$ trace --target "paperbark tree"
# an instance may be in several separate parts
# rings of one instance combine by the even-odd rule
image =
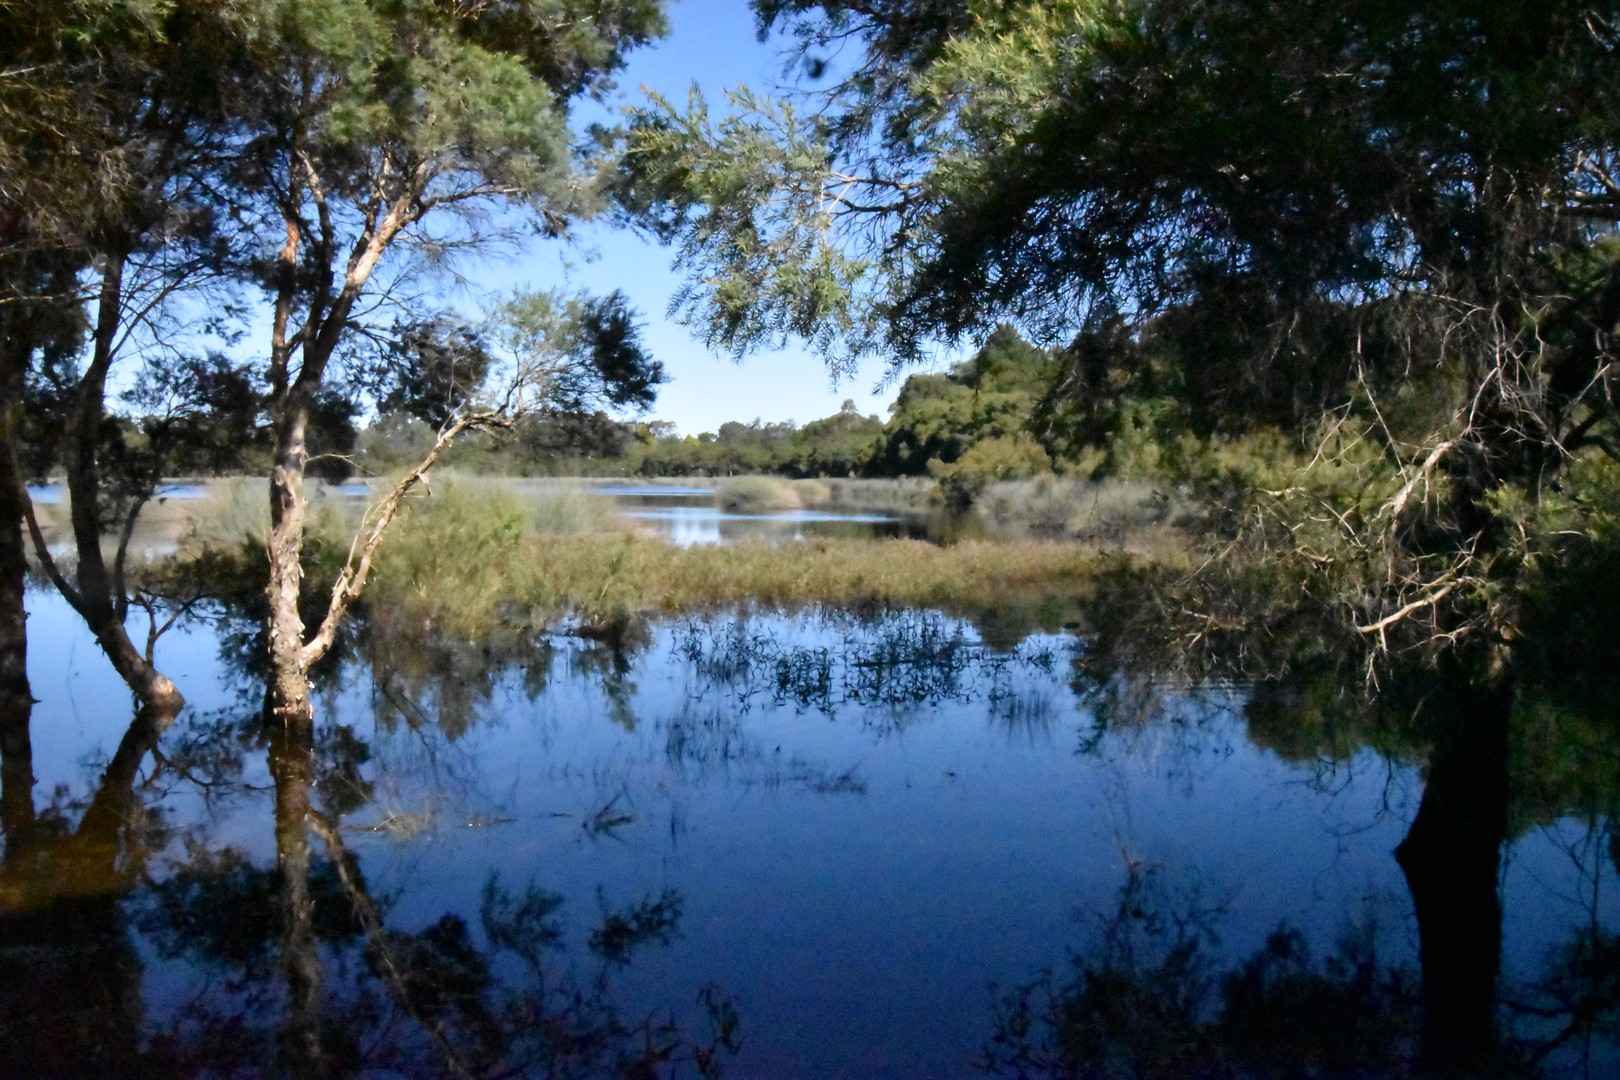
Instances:
[[[115,483],[102,459],[109,381],[116,365],[132,363],[174,297],[217,275],[226,260],[214,189],[203,178],[217,167],[231,127],[230,83],[217,75],[239,61],[246,8],[212,1],[115,3],[84,2],[0,8],[0,39],[6,42],[0,100],[0,310],[6,338],[0,363],[8,421],[0,427],[0,505],[8,538],[0,552],[0,572],[7,580],[4,622],[9,629],[20,613],[17,588],[26,565],[10,534],[27,519],[38,559],[137,697],[172,713],[183,701],[177,689],[153,664],[151,641],[138,648],[125,626],[131,603],[125,565],[135,520],[155,489],[155,480]],[[24,487],[19,458],[26,448],[37,461],[47,440],[68,474],[75,559],[71,572],[60,569],[45,543]],[[25,445],[20,413],[29,381],[43,382],[53,377],[57,409],[50,418],[32,417],[33,446]],[[8,630],[3,644],[13,666],[24,638]],[[121,539],[109,563],[102,544],[109,529]]]
[[[258,102],[232,183],[254,207],[263,233],[278,237],[279,247],[263,259],[262,287],[271,313],[267,371],[273,447],[268,591],[274,710],[289,721],[310,714],[307,672],[330,648],[338,624],[363,585],[377,541],[404,495],[457,432],[499,420],[500,408],[463,411],[442,429],[433,451],[389,498],[341,577],[321,626],[308,633],[300,611],[309,419],[318,394],[326,386],[354,327],[399,282],[392,272],[409,253],[438,255],[489,240],[492,231],[526,226],[553,235],[593,204],[590,185],[576,173],[565,112],[571,99],[604,91],[627,50],[663,31],[662,10],[651,0],[531,0],[495,6],[410,7],[365,0],[273,4],[261,17],[247,96]]]

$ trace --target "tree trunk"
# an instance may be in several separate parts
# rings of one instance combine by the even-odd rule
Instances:
[[[1481,686],[1454,669],[1436,696],[1441,708],[1425,791],[1415,821],[1396,853],[1412,895],[1419,929],[1424,1014],[1420,1053],[1422,1065],[1431,1076],[1472,1076],[1487,1070],[1496,1052],[1495,985],[1500,961],[1502,913],[1497,889],[1501,847],[1506,837],[1509,783],[1507,763],[1512,684],[1502,677]]]
[[[120,677],[143,703],[153,706],[160,715],[174,716],[185,702],[176,685],[155,668],[131,640],[124,622],[123,584],[109,572],[102,549],[102,531],[99,504],[102,493],[98,454],[99,430],[105,416],[105,390],[119,327],[122,281],[122,265],[114,258],[103,274],[92,360],[80,382],[72,420],[66,462],[73,532],[78,562],[75,606]]]
[[[307,510],[304,489],[306,454],[307,409],[297,400],[290,402],[277,431],[277,452],[270,483],[271,527],[268,541],[269,581],[267,588],[269,615],[269,647],[271,664],[270,703],[272,716],[287,724],[313,722],[313,711],[303,654],[305,628],[300,607],[302,575],[302,551]]]
[[[271,523],[269,538],[268,629],[271,666],[266,715],[270,731],[270,765],[274,783],[282,964],[288,993],[288,1017],[281,1036],[286,1072],[297,1077],[321,1074],[320,1005],[322,974],[313,927],[313,900],[310,894],[309,791],[314,759],[314,713],[303,656],[304,625],[300,607],[302,549],[307,509],[304,492],[307,412],[296,388],[277,421],[275,461],[270,483]]]
[[[0,828],[4,833],[4,856],[0,863],[16,863],[33,848],[37,822],[34,800],[35,777],[32,771],[32,753],[30,733],[31,701],[24,696],[6,694],[0,697]]]
[[[29,725],[33,700],[27,674],[27,646],[25,590],[27,566],[23,530],[28,495],[17,463],[15,440],[27,358],[17,355],[17,343],[7,341],[0,359],[0,829],[4,829],[7,852],[26,844],[34,819],[32,759]]]

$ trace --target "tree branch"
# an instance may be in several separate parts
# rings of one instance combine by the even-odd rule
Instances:
[[[510,426],[510,416],[498,409],[457,416],[440,431],[432,448],[392,489],[375,511],[376,517],[369,530],[363,525],[353,541],[345,566],[334,584],[327,611],[316,633],[301,650],[301,661],[306,669],[324,656],[335,641],[337,629],[353,603],[361,595],[372,567],[375,553],[406,496],[420,483],[442,454],[461,433],[470,430]]]

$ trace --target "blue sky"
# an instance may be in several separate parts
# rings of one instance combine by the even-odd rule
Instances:
[[[899,386],[873,391],[884,374],[881,363],[872,362],[834,387],[822,362],[803,348],[757,352],[738,363],[705,347],[667,317],[668,305],[681,280],[670,268],[671,252],[630,234],[594,225],[579,229],[577,243],[566,249],[538,249],[498,270],[486,267],[479,279],[510,275],[505,285],[547,288],[562,284],[599,293],[622,289],[645,318],[645,340],[672,378],[662,389],[650,417],[674,422],[684,435],[712,431],[727,420],[808,421],[837,412],[844,399],[853,399],[860,411],[885,417]],[[619,83],[618,104],[640,102],[643,85],[679,102],[695,81],[712,101],[719,101],[725,89],[744,83],[759,89],[782,83],[781,62],[773,48],[756,41],[753,16],[745,0],[678,0],[670,11],[672,35],[651,47],[634,53]]]

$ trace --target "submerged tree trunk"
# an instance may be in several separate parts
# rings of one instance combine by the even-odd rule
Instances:
[[[315,934],[314,901],[310,891],[311,854],[310,835],[311,808],[310,791],[314,764],[313,715],[308,711],[297,714],[270,714],[270,766],[275,788],[275,827],[279,908],[281,917],[280,949],[287,990],[288,1016],[281,1035],[285,1070],[291,1076],[322,1075],[320,1008],[323,976]],[[271,701],[275,701],[279,692],[271,688]]]
[[[26,359],[17,354],[17,342],[6,341],[0,359],[0,829],[4,830],[7,851],[27,842],[34,816],[32,758],[29,726],[33,700],[27,674],[27,637],[25,595],[27,566],[23,530],[28,497],[17,461],[15,449]]]
[[[1412,895],[1419,929],[1424,1013],[1420,1051],[1422,1066],[1433,1076],[1472,1076],[1488,1070],[1498,1049],[1494,1014],[1496,981],[1501,955],[1501,908],[1498,895],[1499,856],[1507,832],[1508,769],[1507,764],[1512,685],[1506,678],[1479,685],[1452,671],[1437,695],[1440,710],[1426,786],[1416,819],[1396,853]]]

